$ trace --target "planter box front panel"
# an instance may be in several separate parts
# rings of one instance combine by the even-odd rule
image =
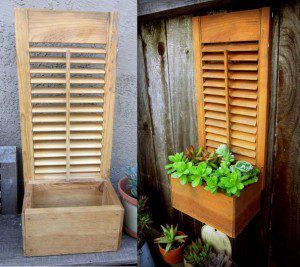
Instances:
[[[261,186],[260,182],[254,184],[247,187],[241,192],[241,196],[239,198],[229,197],[220,192],[214,194],[204,189],[204,186],[199,186],[194,188],[189,184],[181,185],[179,179],[170,178],[171,189],[172,193],[172,203],[173,207],[182,212],[223,232],[231,237],[236,237],[253,217],[256,215],[260,208],[260,191],[259,189]]]
[[[24,199],[23,220],[23,235],[25,248],[24,253],[28,256],[35,256],[80,253],[114,251],[118,249],[120,245],[123,219],[123,209],[109,181],[107,182],[66,183],[50,184],[28,184],[26,190],[32,193],[27,193]]]

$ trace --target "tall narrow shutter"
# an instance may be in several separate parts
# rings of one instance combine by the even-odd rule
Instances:
[[[25,180],[32,179],[67,179],[98,178],[108,175],[111,149],[114,95],[116,41],[116,13],[48,11],[17,9],[15,14],[16,24],[16,43],[18,62],[20,108],[24,172]]]
[[[253,10],[197,17],[193,19],[195,70],[198,113],[199,144],[212,151],[221,144],[227,144],[235,155],[236,159],[248,161],[260,167],[264,177],[268,103],[268,61],[269,39],[269,7]]]

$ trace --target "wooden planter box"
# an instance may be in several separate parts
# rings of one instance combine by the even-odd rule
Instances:
[[[260,205],[261,183],[259,182],[248,186],[241,191],[240,197],[229,197],[220,191],[213,195],[210,191],[205,190],[203,186],[193,187],[189,184],[183,185],[180,184],[179,179],[170,178],[172,197],[172,203],[174,208],[196,219],[217,229],[234,238],[239,234],[248,223],[257,213],[260,209]]]
[[[27,256],[66,254],[111,251],[115,251],[120,247],[123,221],[123,208],[110,182],[105,180],[104,182],[50,183],[27,184],[22,213],[23,231],[24,253]]]
[[[25,255],[34,256],[112,251],[116,250],[120,247],[123,219],[123,208],[114,191],[109,179],[113,129],[117,35],[117,14],[113,12],[82,12],[15,9],[15,25],[18,71],[20,112],[25,194],[22,213],[24,250]]]

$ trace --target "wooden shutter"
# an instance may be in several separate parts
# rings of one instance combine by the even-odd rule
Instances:
[[[268,81],[269,21],[270,12],[268,8],[212,15],[193,18],[194,51],[196,90],[197,96],[199,143],[211,152],[221,144],[227,144],[235,155],[236,159],[249,161],[259,167],[264,177],[267,124],[268,102]]]
[[[20,112],[24,174],[24,180],[43,179],[49,180],[99,178],[109,175],[111,152],[114,103],[115,73],[115,65],[117,38],[117,13],[54,11],[46,11],[26,9],[15,9],[15,18],[16,44],[18,71]]]

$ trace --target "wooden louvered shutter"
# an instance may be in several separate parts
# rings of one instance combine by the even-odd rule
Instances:
[[[212,15],[193,18],[194,51],[195,59],[195,74],[197,98],[199,143],[211,152],[221,144],[227,144],[235,155],[236,159],[248,161],[260,168],[264,178],[268,103],[268,61],[269,39],[269,8]]]
[[[15,9],[15,18],[16,42],[19,85],[20,116],[21,122],[24,175],[25,183],[29,180],[61,180],[93,178],[97,179],[109,175],[112,140],[115,80],[115,64],[117,40],[117,13],[53,11],[48,11],[25,9]]]

